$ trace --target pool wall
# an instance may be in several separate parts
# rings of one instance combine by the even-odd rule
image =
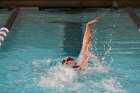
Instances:
[[[40,7],[55,8],[65,8],[69,7],[74,8],[80,8],[84,7],[82,8],[93,7],[113,7],[111,6],[116,7],[140,7],[140,0],[1,0],[0,3],[0,8],[11,7],[13,6],[18,7]]]

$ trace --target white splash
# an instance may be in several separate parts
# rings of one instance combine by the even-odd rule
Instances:
[[[111,93],[109,92],[114,93],[126,93],[126,90],[122,88],[122,87],[119,82],[116,82],[118,81],[114,78],[109,78],[111,79],[103,79],[101,82],[103,86],[106,91],[105,93]]]
[[[71,68],[61,65],[57,65],[57,66],[52,67],[50,70],[46,71],[46,74],[42,76],[41,77],[39,83],[40,86],[45,87],[59,88],[61,88],[59,89],[64,88],[65,84],[69,82],[72,82],[74,79],[75,78],[77,77],[77,73]]]
[[[37,85],[37,86],[41,87],[45,89],[49,88],[54,89],[63,93],[69,92],[73,92],[76,93],[77,90],[80,93],[84,92],[85,93],[85,89],[99,93],[100,93],[100,90],[98,89],[104,90],[104,93],[126,93],[126,90],[124,89],[123,88],[116,79],[111,77],[108,79],[104,78],[99,81],[93,80],[92,79],[96,73],[104,73],[108,72],[111,68],[105,66],[100,64],[101,65],[95,66],[89,66],[86,70],[82,72],[80,76],[73,69],[60,64],[56,64],[58,65],[52,67],[48,70],[43,70],[43,72],[41,72],[41,76],[38,78],[33,79],[33,80]],[[39,62],[38,60],[38,62],[34,61],[31,63],[36,67],[40,66]],[[87,80],[80,82],[76,79],[80,78],[84,79],[85,77],[86,79]],[[45,62],[45,63],[49,61],[50,60],[42,60],[41,62]],[[92,72],[93,77],[90,77],[90,75]],[[88,75],[89,73],[89,77]]]

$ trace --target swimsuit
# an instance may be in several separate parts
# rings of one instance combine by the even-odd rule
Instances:
[[[79,66],[73,66],[72,68],[76,71],[81,71],[83,69]]]
[[[79,68],[81,66],[74,66],[71,68]]]

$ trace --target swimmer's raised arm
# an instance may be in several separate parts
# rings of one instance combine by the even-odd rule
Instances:
[[[90,39],[90,25],[95,23],[98,22],[99,17],[98,17],[94,19],[88,22],[87,21],[86,28],[84,35],[82,45],[82,47],[81,51],[84,50],[84,51],[88,51],[88,46]]]
[[[98,17],[94,19],[88,22],[87,21],[86,28],[84,34],[82,45],[81,52],[78,58],[78,62],[77,65],[81,67],[83,69],[87,68],[89,59],[90,57],[88,47],[88,45],[90,41],[90,25],[95,23],[98,22],[99,17]]]

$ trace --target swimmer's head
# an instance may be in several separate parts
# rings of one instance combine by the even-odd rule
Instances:
[[[70,57],[64,57],[63,62],[62,60],[62,64],[64,64],[70,67],[72,67],[76,64],[74,64],[74,59],[73,59]]]

